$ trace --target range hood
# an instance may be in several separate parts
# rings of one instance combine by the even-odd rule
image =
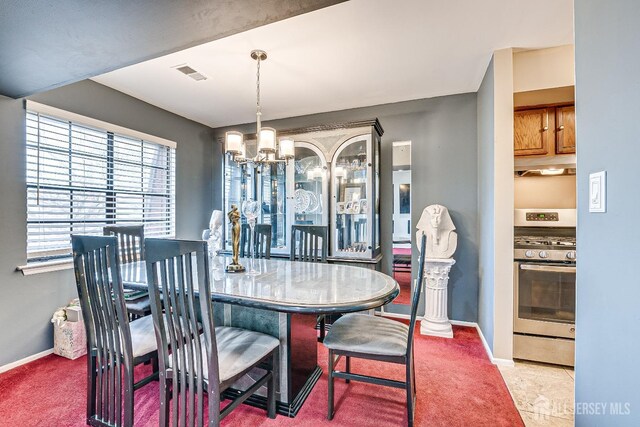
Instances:
[[[567,155],[544,156],[538,157],[516,157],[514,163],[514,171],[517,176],[542,176],[565,175],[575,175],[576,167],[576,154],[569,154]]]

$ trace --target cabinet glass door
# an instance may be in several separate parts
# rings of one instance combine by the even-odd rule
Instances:
[[[288,253],[289,227],[290,229],[286,203],[288,193],[287,184],[287,168],[284,162],[267,164],[262,166],[255,166],[251,164],[238,165],[227,156],[225,160],[224,190],[225,204],[225,250],[231,250],[231,226],[226,219],[226,216],[234,203],[240,210],[243,201],[252,198],[260,203],[261,207],[257,222],[258,224],[272,224],[272,253]],[[246,218],[241,215],[241,224],[246,223]]]
[[[364,135],[347,140],[336,152],[332,166],[332,172],[335,198],[333,218],[335,226],[333,238],[333,256],[351,258],[369,258],[372,252],[370,212],[375,206],[368,196],[371,192],[370,185],[370,156],[368,148],[370,143],[370,135]]]
[[[280,162],[268,164],[261,166],[261,172],[258,176],[258,190],[259,196],[258,200],[262,207],[258,222],[264,224],[271,224],[272,228],[272,253],[287,253],[289,240],[290,226],[287,216],[287,208],[286,204],[287,196],[287,169],[285,163]]]
[[[250,197],[255,198],[253,190],[253,182],[255,171],[252,167],[241,166],[231,160],[230,156],[225,155],[224,182],[224,218],[225,242],[224,246],[225,250],[231,250],[231,225],[227,219],[227,215],[231,208],[231,205],[236,205],[241,211],[242,202]],[[241,216],[241,223],[246,223],[244,216]]]
[[[310,144],[302,142],[296,142],[293,172],[294,176],[293,207],[294,218],[293,223],[297,225],[327,225],[326,208],[327,186],[327,172],[326,162],[322,154],[319,149]]]

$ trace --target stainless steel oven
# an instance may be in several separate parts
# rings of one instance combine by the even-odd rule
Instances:
[[[575,210],[551,210],[523,211],[517,210],[515,218],[514,243],[514,358],[573,366],[574,362],[576,297],[576,271]]]
[[[575,338],[576,269],[575,265],[548,263],[515,262],[515,296],[514,307],[516,311],[514,322],[514,332],[525,333],[545,336],[571,338]]]

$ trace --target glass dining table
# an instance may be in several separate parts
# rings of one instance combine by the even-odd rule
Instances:
[[[391,302],[399,294],[399,286],[393,278],[379,272],[359,267],[323,263],[293,262],[286,259],[258,259],[253,262],[260,274],[227,273],[224,268],[231,261],[230,257],[220,256],[209,259],[211,294],[216,324],[250,329],[277,337],[280,341],[280,365],[276,370],[278,413],[289,416],[295,416],[323,371],[318,367],[316,320],[318,315],[345,313],[371,310]],[[127,288],[142,290],[147,289],[146,266],[144,261],[121,265],[122,284]],[[266,390],[261,390],[246,402],[259,407],[266,407]],[[252,381],[250,374],[226,392],[232,394],[249,387]],[[241,259],[242,265],[249,265],[249,259]]]

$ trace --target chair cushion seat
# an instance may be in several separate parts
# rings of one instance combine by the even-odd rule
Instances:
[[[222,326],[215,328],[215,332],[218,350],[218,360],[220,383],[224,382],[234,377],[252,367],[272,351],[279,346],[279,339],[262,333],[239,328]],[[204,335],[200,334],[202,353],[202,357],[205,362],[203,368],[203,376],[206,380],[208,376],[208,367]],[[169,360],[169,366],[173,365],[171,356]]]
[[[130,322],[129,323],[132,344],[133,356],[135,358],[147,355],[148,354],[157,351],[157,344],[154,329],[153,320],[151,315],[148,315]]]
[[[215,328],[216,339],[218,348],[218,355],[221,383],[237,375],[255,364],[279,346],[279,340],[272,336],[257,332],[238,328],[224,326]]]
[[[326,347],[332,350],[343,351],[365,354],[389,356],[404,356],[407,350],[408,326],[400,322],[380,317],[364,314],[348,314],[335,321],[326,336],[323,343]]]
[[[144,297],[133,300],[125,303],[128,312],[132,313],[132,314],[140,316],[144,316],[151,313],[150,300],[149,296]]]

